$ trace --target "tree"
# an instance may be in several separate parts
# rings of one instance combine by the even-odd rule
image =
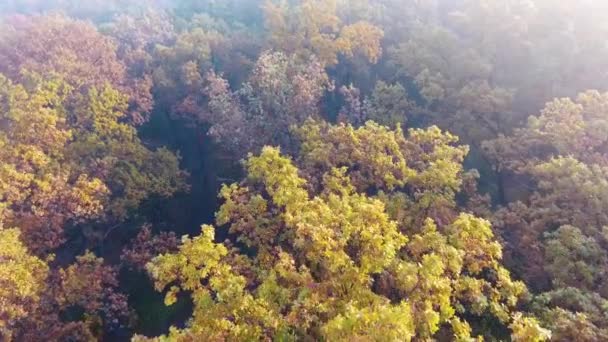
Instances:
[[[294,131],[301,141],[299,162],[304,173],[310,175],[311,183],[316,185],[322,178],[322,174],[334,168],[348,167],[353,184],[359,192],[369,192],[376,193],[387,201],[389,211],[395,210],[395,217],[403,218],[404,229],[417,229],[422,226],[428,216],[443,225],[458,216],[455,195],[459,192],[464,176],[462,163],[468,151],[468,146],[454,146],[458,138],[435,127],[424,129],[411,129],[407,139],[399,125],[394,131],[371,122],[358,129],[348,125],[331,126],[322,122],[309,122]]]
[[[350,126],[331,126],[310,121],[298,131],[303,143],[297,167],[288,157],[282,156],[277,148],[265,147],[259,156],[250,156],[246,163],[247,177],[242,183],[223,186],[220,195],[225,201],[217,214],[217,224],[228,228],[242,247],[214,242],[214,227],[203,226],[201,235],[193,238],[185,237],[177,253],[158,256],[147,267],[159,291],[167,289],[166,304],[173,304],[181,291],[191,292],[194,305],[193,316],[185,329],[172,328],[168,337],[177,340],[204,339],[298,340],[303,338],[341,340],[354,339],[403,340],[432,338],[439,333],[465,340],[474,332],[492,336],[493,331],[473,323],[468,317],[489,317],[514,327],[514,336],[532,336],[540,341],[549,337],[532,318],[521,319],[513,309],[526,290],[522,283],[511,280],[508,271],[500,265],[501,247],[494,239],[488,222],[465,213],[456,213],[443,223],[422,211],[413,211],[416,224],[399,214],[393,198],[409,198],[404,189],[411,186],[417,202],[441,202],[439,192],[451,200],[460,183],[454,178],[461,174],[460,161],[467,149],[450,146],[454,139],[435,128],[425,131],[412,130],[406,139],[400,129],[394,131],[370,123],[357,130]],[[425,197],[423,188],[438,195]]]
[[[92,87],[86,95],[72,96],[76,90],[60,79],[45,80],[30,72],[24,85],[13,83],[4,77],[0,77],[0,194],[0,223],[16,227],[25,246],[22,250],[37,257],[23,255],[17,265],[7,256],[5,268],[21,278],[14,280],[7,275],[5,288],[14,295],[21,292],[20,297],[7,299],[6,312],[2,312],[2,329],[18,340],[39,340],[94,339],[102,334],[99,329],[107,332],[127,326],[129,315],[125,296],[117,292],[116,270],[92,254],[87,254],[65,268],[36,261],[52,259],[52,252],[64,245],[66,230],[73,228],[88,240],[90,246],[100,242],[81,229],[86,222],[103,239],[147,198],[154,195],[167,197],[186,188],[184,172],[180,170],[178,157],[166,149],[150,150],[137,137],[135,128],[121,120],[127,113],[127,97],[108,86],[99,91]],[[21,245],[13,241],[17,235],[2,236],[2,243]],[[85,314],[66,320],[74,308],[81,308]],[[7,246],[7,253],[16,253],[22,249],[12,250]],[[27,314],[18,305],[27,305]],[[14,290],[15,285],[24,288]]]
[[[134,127],[120,121],[127,113],[127,97],[108,86],[100,91],[93,88],[76,103],[71,102],[73,89],[61,80],[45,81],[32,74],[28,81],[29,87],[14,84],[5,78],[0,78],[0,101],[2,108],[0,115],[4,124],[0,127],[1,161],[0,202],[3,208],[0,213],[7,224],[20,228],[29,248],[40,255],[44,255],[63,243],[63,233],[66,228],[93,219],[120,222],[145,199],[153,194],[167,196],[187,188],[185,184],[185,174],[179,168],[178,158],[171,152],[165,149],[154,151],[147,149],[138,138]]]
[[[220,72],[235,85],[240,84],[250,72],[255,61],[258,57],[261,46],[260,39],[253,28],[242,27],[239,23],[225,22],[219,18],[210,16],[206,13],[195,15],[187,22],[175,27],[174,38],[156,46],[153,53],[154,58],[152,74],[155,84],[154,90],[161,105],[171,109],[171,113],[175,118],[184,119],[190,124],[196,124],[200,117],[204,103],[200,102],[201,91],[205,85],[205,75],[214,70]]]
[[[0,337],[4,340],[11,341],[15,322],[29,315],[39,303],[43,290],[48,270],[48,266],[43,260],[31,255],[20,239],[20,233],[18,229],[7,229],[2,227],[0,222],[0,327]]]
[[[275,144],[290,150],[294,145],[288,129],[293,125],[300,124],[310,117],[319,117],[320,113],[319,106],[325,91],[332,89],[333,85],[319,62],[313,58],[305,63],[300,63],[294,55],[288,55],[278,52],[267,52],[260,56],[248,81],[237,91],[231,91],[227,81],[213,73],[208,74],[205,94],[209,100],[207,112],[203,113],[202,120],[210,125],[208,133],[219,144],[239,158],[249,152],[259,151],[265,144]]]
[[[608,94],[608,33],[606,1],[580,0],[179,0],[3,0],[0,5],[0,340],[67,341],[119,339],[130,333],[155,335],[192,298],[192,316],[188,324],[165,332],[160,340],[419,340],[608,341],[608,179]],[[139,290],[118,281],[121,269],[129,272],[147,270],[159,291],[167,291],[167,302],[180,304],[152,315],[159,324],[137,323],[120,289]],[[217,210],[216,220],[197,236],[191,225]],[[134,293],[134,312],[148,312],[149,299]],[[217,182],[238,180],[237,173],[246,179],[220,188],[220,207],[214,202]],[[181,240],[166,228],[178,225],[192,235]]]
[[[473,142],[478,142],[503,130],[503,124],[509,121],[513,94],[509,88],[489,82],[492,76],[493,66],[481,52],[473,48],[464,48],[458,35],[446,28],[431,24],[419,26],[413,30],[408,40],[390,49],[391,61],[401,75],[412,80],[416,88],[419,108],[416,112],[427,115],[426,122],[440,123],[442,127],[449,127]]]
[[[67,148],[71,157],[78,161],[74,168],[81,168],[82,172],[102,178],[113,195],[106,207],[111,219],[122,220],[145,199],[153,195],[168,197],[177,192],[187,190],[186,179],[187,174],[180,169],[178,156],[164,147],[154,150],[148,149],[139,138],[134,127],[122,122],[128,107],[127,97],[113,88],[107,87],[100,89],[92,89],[82,103],[74,112],[76,133],[74,141]]]
[[[555,335],[558,340],[566,340],[584,326],[587,331],[583,340],[591,341],[600,340],[606,333],[602,306],[606,299],[608,289],[603,270],[606,266],[606,235],[608,200],[606,196],[608,177],[605,128],[608,96],[592,90],[579,95],[575,101],[565,98],[549,102],[538,116],[531,116],[526,127],[515,130],[512,136],[502,136],[485,144],[486,152],[495,162],[497,169],[514,174],[514,178],[527,185],[519,201],[510,203],[495,214],[495,224],[506,240],[507,264],[526,280],[540,296],[538,310],[545,321],[556,327],[560,323]]]
[[[73,138],[73,132],[67,124],[67,118],[61,106],[69,87],[61,82],[46,82],[28,91],[24,86],[14,84],[0,75],[0,100],[2,108],[0,115],[4,124],[0,129],[1,160],[0,175],[0,219],[10,225],[21,228],[22,236],[31,250],[40,256],[63,243],[63,231],[67,223],[94,218],[100,215],[108,194],[108,190],[101,180],[82,173],[74,172],[66,162],[66,147]]]
[[[15,16],[8,19],[3,24],[0,39],[0,72],[20,84],[24,80],[22,72],[25,70],[43,75],[56,75],[64,79],[78,94],[85,94],[92,88],[101,88],[108,84],[128,96],[131,122],[138,124],[145,122],[153,104],[150,92],[150,82],[144,79],[129,78],[125,66],[117,57],[116,45],[111,39],[100,34],[92,24],[58,15],[49,15],[45,16]]]
[[[114,39],[116,46],[116,55],[121,62],[125,65],[128,78],[139,80],[139,83],[149,89],[153,89],[154,71],[158,66],[155,62],[155,57],[154,53],[158,45],[167,45],[171,41],[175,39],[176,31],[169,14],[162,10],[149,9],[143,13],[138,15],[121,14],[116,16],[113,21],[100,27],[100,32],[110,36]],[[154,104],[151,95],[145,105],[151,109]]]
[[[328,1],[308,0],[297,1],[295,5],[290,5],[285,1],[275,1],[267,0],[263,7],[266,26],[269,32],[269,40],[272,48],[292,54],[306,60],[315,55],[324,66],[331,66],[338,63],[338,56],[342,55],[347,58],[351,58],[356,54],[360,54],[371,63],[377,63],[382,53],[381,42],[383,33],[381,29],[366,21],[362,20],[351,24],[345,23],[337,16],[337,2],[333,0]]]
[[[406,125],[407,119],[407,115],[416,110],[416,106],[409,100],[406,91],[400,83],[388,84],[382,81],[378,81],[375,86],[369,98],[361,99],[361,91],[353,86],[339,88],[340,92],[344,98],[344,105],[340,110],[338,117],[338,121],[352,124],[356,126],[360,126],[366,121],[371,120],[380,124],[394,127],[398,124]]]
[[[144,225],[138,234],[133,240],[131,246],[128,248],[124,248],[121,255],[121,260],[125,265],[131,269],[140,270],[145,270],[145,265],[158,255],[177,251],[179,241],[174,232],[164,232],[154,235],[152,232],[150,225]]]
[[[154,51],[156,68],[153,73],[155,88],[163,102],[175,107],[173,111],[176,115],[194,117],[195,122],[200,110],[193,98],[199,94],[203,85],[203,75],[211,68],[212,48],[214,42],[223,38],[219,33],[212,31],[206,31],[201,28],[195,28],[191,30],[179,33],[172,45],[158,45]]]
[[[386,49],[390,58],[387,68],[402,81],[420,108],[418,112],[426,121],[451,130],[476,147],[484,140],[494,138],[499,134],[508,134],[530,114],[541,108],[545,102],[557,97],[570,96],[589,88],[604,89],[608,86],[603,76],[597,77],[597,70],[606,70],[606,57],[608,50],[600,42],[605,34],[604,19],[591,13],[603,13],[606,9],[606,3],[590,1],[582,3],[575,1],[564,1],[557,4],[547,0],[486,2],[473,1],[429,1],[412,5],[407,9],[398,8],[404,5],[397,1],[386,1],[385,17],[390,18],[397,14],[409,18],[398,25],[390,23],[379,25],[387,31],[385,40],[390,44]]]
[[[44,286],[39,305],[33,308],[29,315],[18,321],[14,330],[15,340],[88,341],[102,339],[104,334],[123,328],[129,324],[130,315],[126,296],[118,291],[117,271],[114,267],[106,265],[102,259],[89,252],[77,257],[75,262],[67,267],[52,269]]]
[[[498,168],[521,173],[534,166],[558,156],[571,156],[582,162],[589,164],[608,165],[605,148],[608,137],[605,132],[608,125],[606,117],[606,106],[608,106],[608,94],[592,90],[579,94],[575,100],[567,98],[556,99],[548,103],[538,116],[530,116],[525,127],[515,130],[512,136],[500,136],[495,140],[483,144],[486,152],[495,162]]]

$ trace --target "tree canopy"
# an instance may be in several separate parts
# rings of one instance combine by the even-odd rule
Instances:
[[[5,0],[0,3],[0,341],[432,341],[608,341],[608,85],[608,2],[585,0],[171,0]]]
[[[177,340],[204,339],[269,340],[275,338],[291,340],[312,339],[340,340],[359,339],[388,340],[409,340],[413,338],[430,338],[442,334],[457,339],[471,338],[472,334],[491,335],[483,326],[476,326],[475,334],[464,312],[512,326],[512,334],[519,335],[520,324],[534,330],[539,341],[549,335],[532,320],[523,321],[515,306],[526,292],[525,284],[511,280],[509,273],[501,264],[501,247],[494,238],[488,221],[466,213],[451,212],[451,216],[433,219],[428,213],[431,207],[452,211],[454,193],[459,187],[460,165],[465,149],[449,146],[455,139],[433,127],[427,131],[411,130],[407,139],[400,129],[393,131],[371,123],[356,130],[351,126],[327,126],[310,121],[300,129],[302,171],[276,148],[265,147],[259,156],[250,156],[246,162],[247,177],[242,183],[223,186],[220,195],[224,201],[217,214],[217,224],[228,228],[242,247],[214,242],[214,227],[203,226],[201,235],[193,238],[184,237],[178,253],[160,255],[147,266],[158,290],[168,289],[165,302],[172,305],[180,291],[190,291],[194,305],[193,316],[186,329],[172,329],[168,337]],[[419,208],[413,203],[410,213],[403,213],[411,200],[404,188],[409,186],[435,193],[419,197],[417,202],[426,202],[429,207]],[[443,173],[420,164],[420,169],[408,168],[423,160],[442,165],[454,179],[442,179]],[[376,195],[367,194],[373,189],[381,192]]]

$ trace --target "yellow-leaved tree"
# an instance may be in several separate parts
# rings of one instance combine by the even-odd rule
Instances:
[[[201,340],[329,340],[402,341],[443,337],[468,341],[472,336],[498,338],[511,326],[513,338],[533,338],[541,342],[550,336],[533,319],[517,313],[516,306],[526,291],[524,284],[511,279],[509,273],[501,264],[501,247],[494,238],[488,221],[457,211],[455,199],[463,180],[462,162],[467,148],[454,146],[456,138],[435,128],[410,131],[407,137],[399,127],[394,130],[371,123],[357,129],[350,126],[335,126],[309,121],[293,132],[301,139],[301,152],[295,163],[276,148],[265,147],[259,156],[250,156],[246,162],[247,177],[242,183],[223,186],[220,195],[225,201],[217,214],[217,225],[227,227],[238,242],[215,243],[214,226],[203,226],[201,236],[184,237],[178,253],[157,256],[147,267],[159,291],[167,290],[166,303],[171,306],[182,291],[190,292],[194,307],[192,318],[184,329],[173,328],[162,340],[180,341]]]
[[[38,303],[47,275],[48,267],[44,261],[30,254],[20,239],[20,233],[18,229],[3,229],[0,220],[0,339],[11,341],[12,327],[15,321],[28,315]]]
[[[309,58],[314,54],[325,66],[332,66],[338,63],[338,57],[342,55],[347,58],[352,58],[355,54],[363,57],[370,63],[377,63],[382,54],[381,41],[383,37],[383,32],[380,28],[365,20],[360,20],[352,23],[346,22],[338,15],[338,5],[336,0],[301,0],[292,5],[285,1],[275,1],[267,0],[263,6],[266,26],[269,31],[269,40],[273,48],[289,53],[293,53],[305,59]]]

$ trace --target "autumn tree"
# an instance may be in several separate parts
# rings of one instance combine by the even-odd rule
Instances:
[[[150,9],[147,11],[138,15],[122,14],[116,17],[109,23],[104,24],[100,28],[100,32],[110,36],[114,39],[116,46],[116,56],[126,67],[129,78],[140,79],[142,83],[152,83],[154,68],[158,66],[155,63],[154,53],[158,45],[166,45],[175,38],[176,32],[170,15],[166,11],[160,10]]]
[[[400,83],[388,84],[382,81],[378,81],[369,97],[365,97],[361,95],[361,91],[352,85],[348,86],[341,86],[340,92],[344,99],[344,104],[338,114],[338,121],[352,124],[356,126],[363,125],[366,121],[371,120],[380,124],[395,127],[398,123],[403,125],[408,121],[408,116],[415,112],[417,106],[408,98],[408,94]]]
[[[185,119],[188,124],[197,123],[200,118],[203,105],[200,99],[202,90],[205,86],[205,76],[212,70],[216,70],[236,84],[243,81],[249,73],[258,56],[260,49],[260,38],[248,29],[234,23],[230,24],[219,19],[205,14],[195,14],[190,21],[175,27],[174,38],[168,41],[156,45],[153,51],[153,60],[151,74],[154,81],[154,90],[161,105],[168,108],[174,118]]]
[[[555,0],[495,1],[467,0],[86,0],[0,0],[0,340],[93,341],[122,336],[135,319],[117,278],[121,267],[130,272],[147,269],[158,291],[167,291],[167,304],[190,297],[194,307],[187,325],[169,330],[160,340],[475,340],[544,341],[550,337],[557,341],[608,341],[608,121],[608,55],[607,1]],[[199,236],[178,238],[174,232],[154,230],[175,225],[173,211],[187,200],[210,212],[217,182],[230,179],[239,159],[245,167],[245,180],[222,188],[214,227],[205,224]],[[187,156],[183,164],[192,169],[193,197],[173,196],[190,188],[178,155],[161,144],[169,142]],[[152,205],[168,204],[151,218]],[[198,222],[197,212],[178,220]]]
[[[154,53],[156,67],[153,72],[156,91],[164,95],[159,98],[174,107],[173,111],[177,114],[188,117],[192,116],[196,118],[199,109],[196,103],[192,101],[192,97],[199,94],[203,86],[203,75],[211,68],[212,48],[213,42],[221,38],[220,33],[206,31],[201,28],[195,28],[191,30],[179,33],[176,37],[175,42],[170,45],[159,44],[156,48]]]
[[[128,96],[131,122],[139,124],[145,122],[153,104],[150,92],[151,85],[148,80],[128,77],[125,66],[117,57],[116,45],[111,39],[100,34],[92,24],[58,15],[37,16],[16,16],[8,18],[2,26],[2,33],[0,37],[0,72],[16,82],[24,81],[23,74],[24,70],[44,75],[56,75],[62,78],[79,94],[86,94],[92,87],[101,88],[108,84]]]
[[[219,144],[239,157],[250,151],[259,151],[261,147],[267,144],[280,145],[287,149],[294,146],[289,130],[292,125],[302,124],[308,117],[320,117],[319,106],[325,91],[332,89],[333,85],[330,81],[321,64],[314,58],[303,64],[293,55],[288,55],[278,52],[266,52],[260,56],[247,82],[238,90],[232,92],[227,81],[214,73],[207,75],[205,94],[209,98],[208,108],[203,114],[202,120],[210,125],[208,133]]]
[[[310,121],[296,131],[302,142],[297,164],[274,148],[265,147],[259,156],[250,156],[246,163],[247,177],[242,183],[223,186],[220,195],[225,201],[217,214],[217,225],[228,227],[243,248],[236,248],[230,243],[215,243],[213,226],[203,226],[202,234],[194,238],[184,237],[178,253],[160,255],[147,266],[159,290],[167,290],[166,303],[171,305],[182,290],[192,293],[195,312],[185,329],[172,328],[168,337],[175,340],[214,339],[296,340],[305,338],[336,340],[360,339],[403,340],[432,338],[443,335],[462,340],[478,334],[491,336],[494,332],[477,324],[471,317],[490,317],[506,326],[511,325],[514,338],[544,340],[549,336],[534,320],[515,313],[515,307],[526,290],[523,283],[512,280],[501,262],[501,248],[494,238],[489,222],[466,213],[459,213],[454,206],[454,196],[459,188],[465,147],[452,146],[456,139],[436,128],[410,131],[406,137],[399,128],[393,130],[371,123],[358,129],[348,126],[336,126]]]
[[[439,124],[443,128],[448,128],[477,147],[486,139],[493,139],[499,134],[508,134],[532,113],[542,108],[543,104],[555,97],[570,96],[590,88],[605,89],[607,85],[603,76],[597,77],[595,70],[605,70],[607,50],[599,41],[605,34],[604,20],[590,13],[604,13],[607,4],[596,2],[563,1],[558,4],[543,0],[527,1],[496,1],[426,2],[399,12],[397,2],[387,5],[389,18],[391,11],[406,15],[405,28],[397,32],[388,32],[386,39],[391,44],[386,49],[391,60],[386,66],[402,81],[420,108],[419,115],[429,123]],[[595,50],[591,46],[602,46]],[[387,25],[394,29],[395,25]]]
[[[24,73],[25,85],[15,84],[3,76],[0,81],[0,116],[2,124],[0,131],[0,162],[0,222],[18,229],[28,251],[46,261],[50,254],[65,242],[65,231],[87,222],[93,225],[105,222],[114,225],[120,222],[146,198],[153,195],[169,196],[185,187],[184,173],[179,169],[177,157],[166,149],[150,150],[139,141],[134,126],[121,122],[128,112],[127,97],[108,86],[100,90],[92,87],[85,96],[74,96],[75,89],[60,79],[43,80],[38,75]],[[14,317],[2,327],[17,339],[38,340],[46,338],[62,340],[71,336],[99,336],[99,330],[111,331],[113,325],[126,325],[128,321],[126,298],[116,292],[116,271],[101,260],[89,254],[66,268],[51,267],[46,278],[46,264],[35,263],[36,259],[21,257],[24,270],[17,270],[23,277],[40,272],[37,278],[20,280],[29,282],[30,292],[25,288],[8,296],[6,307]],[[86,315],[72,322],[63,321],[62,314],[73,307],[82,307]],[[20,314],[16,306],[22,300],[31,300],[27,315]],[[35,305],[36,291],[44,293],[39,306]],[[109,225],[101,228],[101,239],[111,230]],[[12,235],[6,235],[7,243],[15,239]],[[39,279],[42,289],[35,290]],[[7,282],[7,288],[15,286]]]
[[[61,107],[66,95],[70,88],[62,82],[49,82],[43,83],[29,90],[23,86],[14,84],[2,76],[0,80],[0,100],[2,108],[0,115],[4,124],[0,130],[1,159],[0,175],[0,220],[11,226],[20,227],[24,239],[31,251],[44,254],[63,243],[63,228],[68,223],[98,217],[108,196],[108,188],[101,180],[83,173],[73,172],[66,163],[66,148],[73,139],[73,132],[68,125],[66,114]]]
[[[0,332],[0,338],[9,341],[14,337],[13,333],[15,322],[31,314],[39,304],[47,275],[48,267],[44,261],[31,255],[20,239],[20,233],[18,229],[7,229],[2,226],[2,221],[0,220]]]
[[[118,291],[118,281],[116,268],[105,264],[103,260],[88,252],[83,255],[77,257],[75,262],[68,266],[56,268],[51,271],[44,285],[39,305],[32,307],[30,314],[16,322],[13,332],[15,340],[84,341],[98,340],[103,339],[104,334],[123,328],[129,324],[130,314],[126,296]]]
[[[9,292],[3,293],[2,334],[17,340],[88,340],[99,338],[103,333],[128,324],[128,313],[125,296],[117,292],[116,271],[90,253],[68,266],[46,265],[53,260],[52,252],[64,244],[66,231],[88,222],[120,222],[146,198],[154,194],[168,196],[184,187],[184,174],[179,170],[177,157],[167,150],[151,151],[137,137],[135,128],[126,122],[133,122],[131,98],[112,87],[129,90],[121,64],[116,59],[111,41],[99,35],[91,25],[56,16],[44,17],[16,17],[8,21],[2,36],[3,69],[9,77],[0,76],[0,187],[0,223],[16,229],[2,231],[1,242],[7,255],[2,258],[2,268],[14,275],[2,277],[3,287]],[[83,315],[65,319],[76,308],[82,308]]]
[[[606,234],[608,201],[606,197],[608,174],[606,147],[606,116],[608,105],[608,94],[602,94],[596,91],[589,91],[579,95],[576,100],[565,98],[549,102],[538,116],[531,116],[526,127],[516,130],[512,136],[503,136],[485,144],[486,152],[494,159],[497,169],[515,174],[515,178],[526,186],[519,201],[515,201],[495,214],[496,225],[505,238],[509,265],[526,279],[533,289],[539,293],[539,308],[543,317],[555,327],[557,340],[568,340],[580,325],[586,328],[585,341],[602,340],[606,335],[605,309],[607,284],[603,270],[607,266]]]
[[[350,59],[356,55],[361,55],[371,63],[376,63],[382,55],[381,41],[383,36],[382,30],[369,22],[362,20],[352,23],[344,22],[338,15],[337,1],[333,0],[328,1],[308,0],[297,1],[292,5],[285,1],[275,1],[267,0],[263,6],[266,26],[269,32],[269,40],[272,48],[291,54],[294,54],[305,60],[315,55],[324,66],[331,66],[337,64],[339,55]]]
[[[561,98],[548,102],[538,116],[530,116],[526,126],[517,130],[510,136],[502,136],[485,144],[485,148],[488,154],[495,159],[498,167],[519,172],[523,172],[539,163],[549,161],[552,157],[565,156],[570,156],[586,164],[608,165],[605,147],[608,140],[605,129],[607,126],[606,111],[608,100],[608,94],[595,91],[588,91],[578,95],[575,99]]]
[[[177,251],[179,244],[179,240],[174,232],[161,232],[158,234],[153,234],[151,225],[148,224],[144,226],[133,240],[130,246],[124,248],[121,255],[121,260],[128,268],[138,270],[144,270],[146,264],[152,260],[157,255],[169,253]]]
[[[89,219],[101,219],[105,216],[111,223],[125,219],[129,211],[135,209],[139,203],[152,194],[167,196],[185,188],[184,174],[179,168],[177,157],[166,149],[151,151],[144,146],[137,136],[134,127],[120,122],[127,112],[127,97],[108,86],[99,91],[94,88],[72,108],[71,95],[74,89],[60,80],[45,81],[33,75],[28,81],[31,86],[26,87],[2,78],[0,91],[3,125],[0,131],[0,141],[3,147],[0,154],[2,178],[0,185],[1,214],[7,224],[22,229],[24,238],[32,250],[45,253],[63,243],[63,232],[67,224],[77,224]]]
[[[66,230],[80,227],[86,222],[99,236],[86,236],[83,230],[76,230],[94,245],[106,236],[149,196],[170,196],[177,191],[186,189],[184,172],[179,169],[178,157],[166,149],[149,150],[138,138],[134,127],[121,121],[128,113],[127,97],[109,86],[98,90],[92,87],[85,96],[74,96],[75,89],[60,79],[45,80],[31,73],[26,75],[25,85],[15,84],[3,76],[0,79],[0,166],[0,223],[18,229],[18,235],[10,230],[2,231],[2,243],[14,245],[16,250],[7,249],[6,253],[31,253],[46,261],[52,258],[52,252],[66,243]],[[2,297],[9,312],[2,314],[4,334],[12,334],[18,340],[63,340],[70,338],[91,338],[100,336],[100,330],[110,331],[129,322],[125,297],[117,292],[116,270],[91,254],[85,255],[75,263],[64,268],[53,265],[48,269],[45,263],[28,254],[20,257],[21,266],[12,261],[13,256],[7,255],[2,267],[13,268],[21,283],[16,284],[9,278],[2,278],[8,290],[16,286],[23,287]],[[62,314],[74,307],[81,307],[86,313],[72,322],[64,321]],[[30,303],[27,316],[18,305],[23,301]],[[43,294],[39,306],[34,305],[40,290]],[[27,249],[20,249],[21,240],[13,242],[19,235]],[[5,315],[13,316],[7,324]]]
[[[493,136],[504,129],[503,124],[507,121],[512,102],[513,92],[507,87],[494,84],[489,81],[492,75],[493,67],[479,51],[462,46],[457,35],[444,27],[428,25],[414,29],[410,38],[389,51],[393,63],[402,76],[412,79],[417,89],[421,114],[426,116],[426,121],[439,123],[444,127],[449,127],[460,134],[479,140]]]

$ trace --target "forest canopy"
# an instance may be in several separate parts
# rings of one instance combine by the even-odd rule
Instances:
[[[608,1],[570,0],[6,0],[0,2],[0,341],[608,341]]]

